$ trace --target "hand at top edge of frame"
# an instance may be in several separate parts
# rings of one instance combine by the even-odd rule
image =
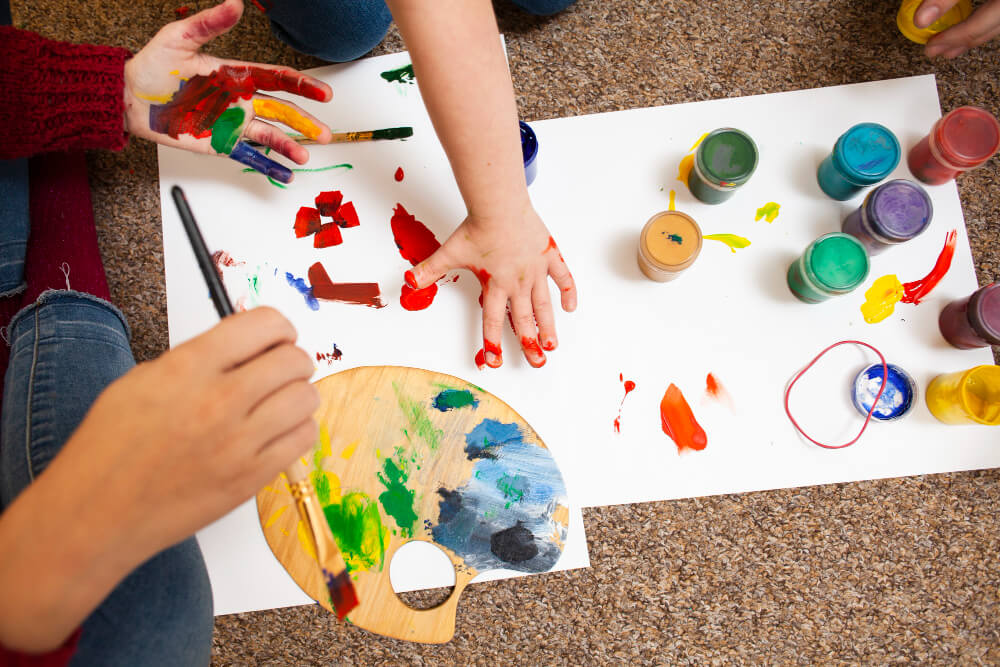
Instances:
[[[977,8],[969,18],[931,38],[925,48],[925,54],[929,57],[941,56],[952,59],[964,54],[971,49],[982,45],[1000,34],[1000,0],[990,0]],[[919,27],[927,27],[959,2],[959,0],[925,0],[916,11],[914,22]]]
[[[199,52],[203,45],[232,29],[244,13],[242,0],[226,0],[221,4],[165,26],[125,65],[125,128],[129,133],[162,144],[208,154],[224,154],[282,182],[290,182],[292,171],[250,146],[246,140],[252,140],[302,165],[308,160],[309,152],[277,127],[260,119],[279,121],[322,144],[330,141],[330,128],[294,103],[263,94],[259,90],[281,91],[324,102],[333,98],[328,84],[289,68],[216,58]]]

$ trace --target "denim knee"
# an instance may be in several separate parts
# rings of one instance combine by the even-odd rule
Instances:
[[[372,50],[384,37],[392,21],[390,11],[382,0],[282,0],[275,3],[268,13],[272,31],[276,37],[298,51],[332,62],[346,62],[357,59]]]
[[[562,11],[574,3],[576,0],[512,0],[513,4],[532,14],[545,16],[555,14]]]

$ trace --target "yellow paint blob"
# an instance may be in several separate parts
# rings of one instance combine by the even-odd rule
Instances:
[[[288,104],[276,100],[264,99],[253,99],[253,106],[255,114],[260,117],[279,122],[300,132],[310,139],[317,139],[322,132],[321,128],[310,119]]]
[[[360,443],[360,440],[356,440],[351,443],[342,451],[341,456],[343,459],[348,460],[352,457]]]
[[[708,136],[709,132],[703,133],[691,147],[688,152],[693,153],[697,147],[701,144],[704,139]]]
[[[779,214],[780,204],[773,202],[769,202],[756,210],[755,221],[759,221],[763,218],[769,223],[773,222]]]
[[[742,249],[747,247],[752,244],[748,239],[734,234],[713,234],[711,235],[705,235],[703,238],[707,240],[714,240],[725,244],[730,248],[731,252],[735,253],[737,249]]]
[[[860,308],[865,321],[870,324],[880,322],[892,314],[896,303],[900,301],[904,294],[904,288],[896,275],[890,274],[877,279],[865,293],[866,302]]]
[[[297,531],[299,542],[308,555],[315,560],[317,557],[312,536],[304,521],[300,520],[298,523],[298,527]]]
[[[676,193],[674,190],[670,190],[669,195],[669,206],[668,211],[675,211],[675,203]]]
[[[679,167],[678,180],[684,183],[686,186],[689,185],[689,176],[693,167],[694,159],[694,155],[687,155],[680,162]]]
[[[277,510],[269,517],[265,523],[265,528],[270,528],[284,512],[288,507],[287,505],[281,507]]]

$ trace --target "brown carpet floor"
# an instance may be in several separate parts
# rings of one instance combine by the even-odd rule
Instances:
[[[386,639],[343,625],[314,606],[217,618],[214,664],[470,664],[885,663],[903,661],[974,664],[1000,661],[1000,476],[991,470],[586,510],[592,569],[472,586],[462,596],[455,640],[443,646],[424,646]],[[728,2],[581,0],[567,12],[547,20],[525,16],[505,2],[497,3],[522,116],[528,120],[935,73],[944,110],[973,103],[1000,114],[1000,40],[952,62],[930,62],[894,28],[895,0],[736,0]],[[156,157],[153,145],[136,140],[120,154],[96,153],[90,159],[100,239],[114,298],[131,320],[136,357],[147,360],[166,349],[167,339]],[[138,49],[173,15],[181,0],[14,0],[15,24],[60,39],[108,43]],[[1000,157],[961,178],[959,186],[981,284],[1000,276]],[[210,46],[212,52],[234,58],[307,67],[323,64],[297,54],[271,37],[262,14],[249,6],[241,26]],[[394,29],[375,54],[403,49]],[[197,9],[211,5],[210,0],[185,3]]]

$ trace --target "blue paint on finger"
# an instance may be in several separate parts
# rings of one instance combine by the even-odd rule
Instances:
[[[291,170],[249,146],[246,142],[240,141],[235,145],[230,154],[231,158],[275,180],[286,184],[292,181],[293,175]]]

